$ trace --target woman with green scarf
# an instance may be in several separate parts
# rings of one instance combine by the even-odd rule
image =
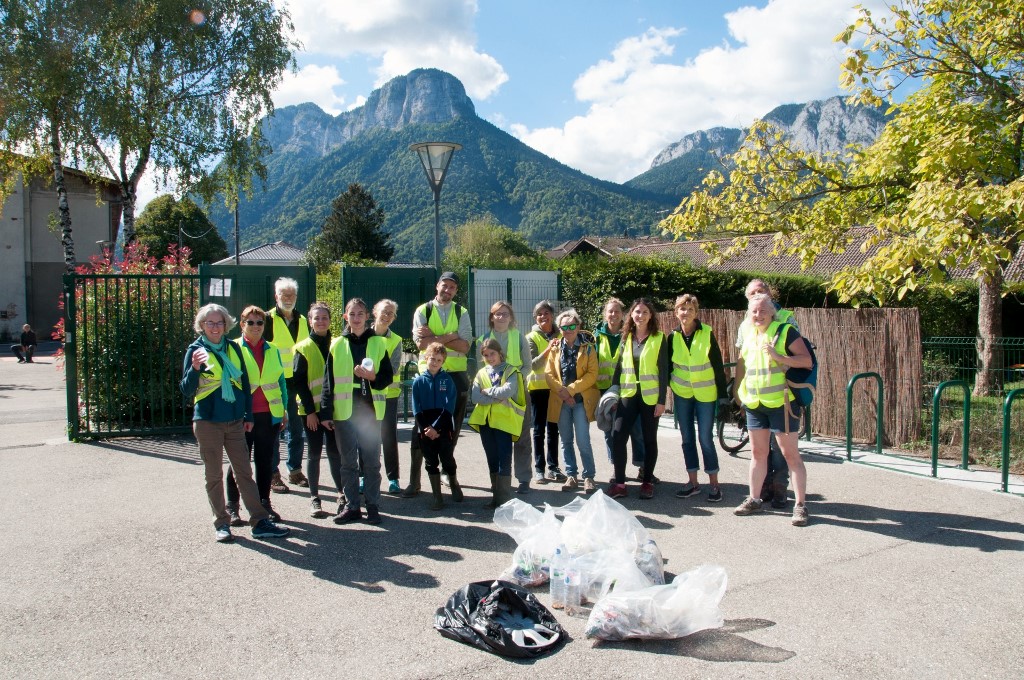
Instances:
[[[186,397],[194,397],[193,430],[199,446],[200,457],[204,464],[207,495],[212,512],[217,542],[233,541],[224,493],[223,456],[226,452],[243,503],[249,515],[253,538],[276,538],[288,535],[290,529],[276,525],[262,505],[254,479],[244,435],[253,428],[252,398],[249,381],[240,348],[234,343],[227,341],[227,334],[237,322],[223,306],[210,303],[201,308],[195,318],[194,329],[200,335],[186,350],[180,389]]]

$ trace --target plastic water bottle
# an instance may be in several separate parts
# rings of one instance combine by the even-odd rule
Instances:
[[[582,614],[582,584],[581,573],[575,564],[575,560],[570,560],[569,566],[567,567],[565,577],[565,585],[566,591],[565,598],[565,610],[568,615],[575,616]]]
[[[361,367],[365,370],[373,370],[374,364],[373,359],[369,357],[365,357],[361,363]],[[364,379],[360,379],[361,394],[365,396],[367,393],[367,381]]]
[[[552,609],[564,609],[566,604],[566,573],[568,564],[567,555],[564,546],[559,546],[555,551],[554,555],[550,563],[549,574],[551,602]]]

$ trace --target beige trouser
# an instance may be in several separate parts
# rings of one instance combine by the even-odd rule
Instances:
[[[205,468],[206,491],[213,515],[214,526],[228,526],[230,521],[225,504],[223,464],[223,455],[225,451],[243,503],[250,517],[250,524],[254,526],[262,519],[269,517],[269,513],[262,506],[254,479],[245,440],[244,421],[240,419],[234,421],[220,422],[201,420],[193,421],[193,428]]]

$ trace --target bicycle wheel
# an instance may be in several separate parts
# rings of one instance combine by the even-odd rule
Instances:
[[[749,441],[749,435],[745,425],[740,427],[740,435],[738,439],[730,438],[726,438],[725,433],[725,428],[726,422],[724,418],[718,420],[716,426],[719,445],[731,455],[738,453]]]

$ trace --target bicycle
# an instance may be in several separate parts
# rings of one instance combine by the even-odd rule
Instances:
[[[719,445],[731,455],[735,456],[749,441],[749,434],[747,428],[745,411],[730,398],[729,407],[718,406],[716,417],[716,432]],[[739,439],[725,438],[725,424],[733,424],[739,431]],[[727,393],[731,396],[733,394],[734,378],[730,378],[727,384]]]

